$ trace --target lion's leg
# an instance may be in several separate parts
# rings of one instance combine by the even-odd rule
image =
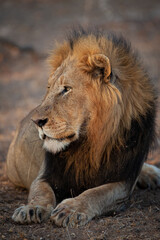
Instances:
[[[16,222],[22,223],[41,222],[49,218],[50,216],[51,210],[55,207],[56,203],[56,200],[55,195],[52,189],[49,185],[49,184],[41,180],[37,179],[32,183],[28,199],[28,204],[20,207],[16,209],[12,217],[12,219]]]
[[[137,185],[141,188],[148,188],[155,189],[156,187],[160,187],[160,169],[158,167],[145,163],[144,163],[140,174],[138,180]]]
[[[120,206],[120,204],[124,203],[125,200],[127,200],[132,190],[125,182],[118,182],[116,183],[111,183],[87,190],[78,196],[74,198],[67,199],[63,201],[52,211],[51,216],[51,220],[56,224],[59,226],[63,226],[65,227],[68,225],[72,227],[76,226],[77,225],[83,225],[85,224],[93,218],[100,215],[108,212],[111,210],[117,209],[117,206]]]

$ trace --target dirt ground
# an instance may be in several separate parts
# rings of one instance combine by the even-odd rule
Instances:
[[[18,225],[13,222],[11,218],[14,209],[23,203],[27,203],[27,193],[25,190],[16,188],[9,182],[5,174],[5,163],[8,147],[14,135],[17,124],[29,111],[39,104],[44,94],[48,75],[48,68],[45,60],[49,51],[54,45],[54,40],[62,40],[70,27],[77,24],[81,24],[84,26],[96,25],[102,28],[106,31],[114,31],[121,33],[131,41],[134,48],[138,49],[141,57],[158,91],[160,90],[160,0],[135,0],[125,1],[117,0],[113,1],[109,0],[81,0],[76,1],[70,0],[63,0],[59,1],[53,0],[1,0],[0,3],[0,239],[18,239],[28,240],[33,239],[37,240],[54,239],[75,239],[124,240],[147,239],[156,240],[160,240],[160,189],[155,190],[135,190],[129,206],[126,210],[111,216],[104,216],[94,219],[86,226],[74,229],[68,228],[59,228],[49,222],[41,224],[22,225]],[[155,151],[149,155],[148,160],[149,162],[160,166],[160,110],[158,105],[157,124],[157,147]]]

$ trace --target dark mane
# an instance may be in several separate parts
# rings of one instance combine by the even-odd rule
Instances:
[[[103,37],[107,38],[109,40],[113,43],[115,47],[120,47],[124,49],[129,53],[131,50],[131,44],[129,40],[126,40],[126,38],[124,38],[122,34],[119,35],[112,32],[107,33],[109,34],[104,33],[104,31],[99,29],[99,28],[94,27],[85,29],[81,26],[77,27],[70,30],[68,34],[67,35],[67,40],[69,43],[71,49],[73,50],[74,46],[75,43],[79,40],[84,37],[87,37],[91,35],[97,38],[97,43],[99,39]]]
[[[70,46],[70,47],[73,51],[74,45],[79,39],[80,39],[84,37],[86,37],[90,35],[91,35],[95,36],[97,40],[104,35],[103,31],[95,27],[96,28],[91,28],[85,29],[81,26],[74,28],[72,30],[71,29],[67,35],[67,41],[69,42]]]

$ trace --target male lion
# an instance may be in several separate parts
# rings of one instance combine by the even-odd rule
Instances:
[[[135,186],[140,172],[139,185],[154,187],[160,185],[160,169],[144,163],[155,136],[155,92],[147,74],[143,69],[137,57],[128,44],[122,37],[118,38],[112,35],[107,36],[98,32],[85,31],[81,29],[73,32],[69,39],[57,47],[50,58],[51,72],[48,82],[48,88],[42,103],[27,116],[21,123],[10,147],[7,159],[7,169],[9,178],[15,184],[30,189],[27,205],[17,208],[12,217],[15,222],[23,223],[40,222],[49,218],[59,226],[68,226],[83,225],[95,217],[120,207],[130,196]]]

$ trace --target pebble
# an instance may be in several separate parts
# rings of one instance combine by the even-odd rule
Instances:
[[[74,233],[69,234],[74,238],[76,237],[76,234]]]

